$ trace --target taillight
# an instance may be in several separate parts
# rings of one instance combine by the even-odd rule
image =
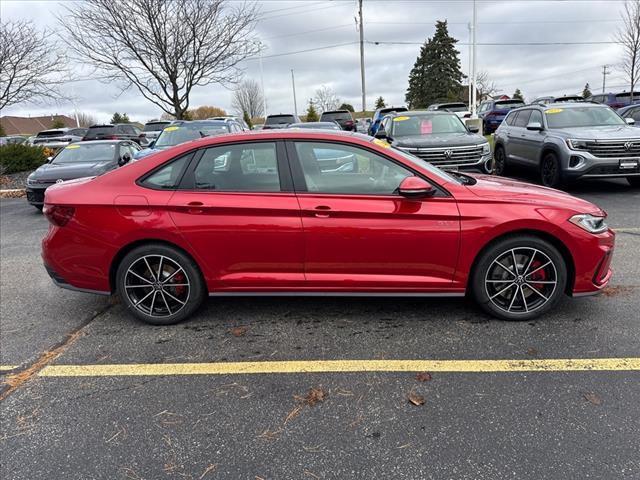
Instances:
[[[54,225],[61,227],[65,226],[73,216],[75,212],[75,208],[73,207],[54,205],[44,205],[43,212],[47,219]]]

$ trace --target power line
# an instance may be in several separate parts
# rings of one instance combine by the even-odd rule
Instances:
[[[612,41],[594,41],[590,42],[477,42],[476,45],[487,46],[532,46],[563,45],[601,45],[618,44],[618,42]],[[373,41],[367,40],[367,43],[377,45],[422,45],[426,42],[392,41]],[[455,44],[457,45],[467,46],[470,43],[463,42],[459,42]]]
[[[358,41],[349,42],[338,44],[330,45],[319,47],[302,50],[288,52],[278,53],[270,55],[266,55],[262,57],[263,59],[272,58],[302,53],[306,53],[310,52],[323,50],[342,47],[344,46],[358,44]],[[255,60],[260,57],[251,57],[244,60]]]

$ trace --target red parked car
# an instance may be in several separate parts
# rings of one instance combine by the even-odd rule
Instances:
[[[594,205],[559,191],[493,176],[443,172],[426,162],[364,135],[325,131],[275,130],[205,138],[185,143],[100,176],[64,182],[46,189],[45,213],[52,225],[43,241],[43,259],[49,275],[61,287],[104,294],[119,293],[125,305],[137,317],[151,324],[171,324],[191,316],[207,295],[323,295],[472,296],[489,314],[507,320],[529,319],[549,311],[564,293],[575,296],[595,294],[608,283],[615,235],[604,223],[605,212]]]

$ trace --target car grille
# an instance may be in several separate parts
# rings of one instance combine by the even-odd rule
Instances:
[[[471,146],[469,147],[431,148],[427,149],[402,148],[401,149],[424,160],[434,165],[440,166],[442,165],[458,167],[476,165],[481,161],[483,146]]]
[[[600,158],[617,158],[640,157],[640,139],[634,140],[626,140],[606,142],[586,142],[586,150],[593,155]]]
[[[45,190],[43,189],[41,190],[27,190],[27,200],[32,203],[42,203],[44,202]]]

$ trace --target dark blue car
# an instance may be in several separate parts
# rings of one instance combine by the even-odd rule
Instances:
[[[390,113],[408,111],[407,107],[386,107],[384,108],[380,108],[375,111],[368,133],[370,136],[374,136],[378,129],[380,125],[381,121],[383,117]]]
[[[494,133],[502,121],[511,110],[517,108],[524,106],[525,104],[522,100],[514,99],[509,99],[507,100],[488,100],[481,103],[478,110],[478,117],[482,119],[483,125],[482,133],[487,134]]]

